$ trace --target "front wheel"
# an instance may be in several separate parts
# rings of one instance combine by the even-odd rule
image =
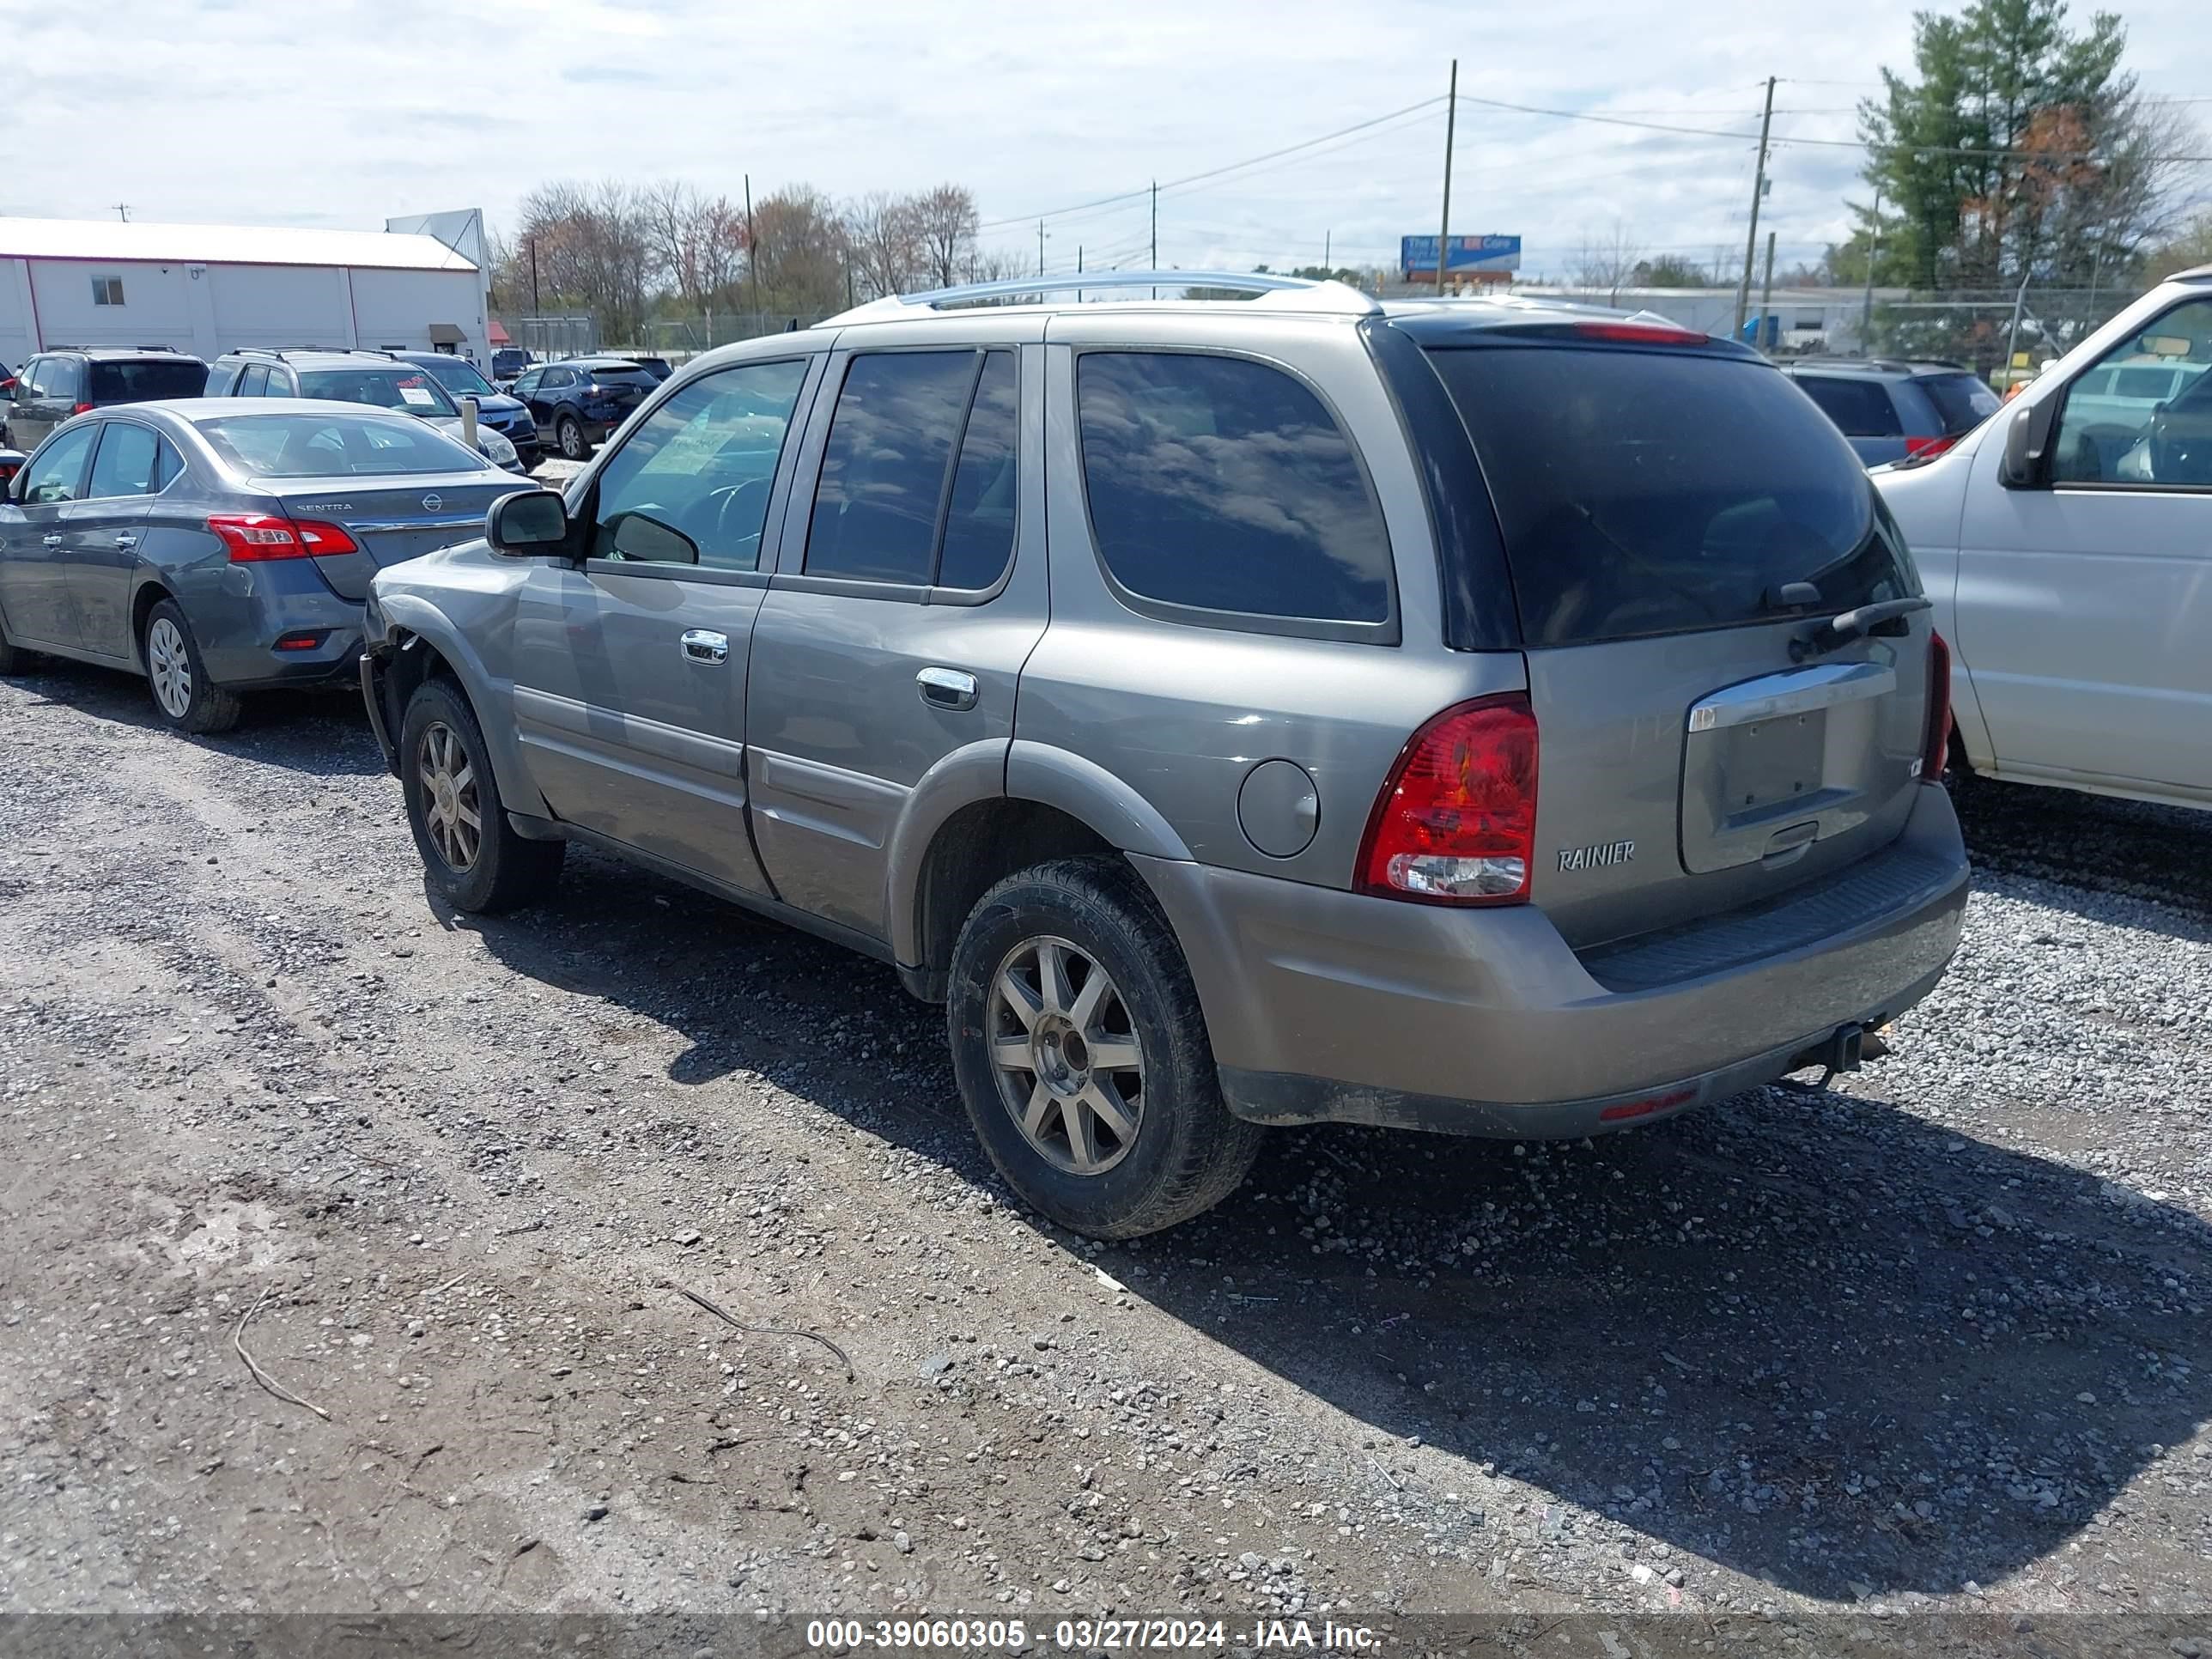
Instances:
[[[583,461],[588,458],[589,446],[580,423],[572,417],[563,416],[556,427],[558,446],[564,459],[572,461]]]
[[[398,744],[402,781],[410,825],[432,884],[455,908],[467,913],[499,913],[537,898],[556,878],[563,861],[566,842],[532,841],[517,835],[507,819],[479,723],[466,701],[451,684],[430,678],[416,690],[404,711]]]
[[[236,725],[243,710],[240,696],[213,684],[181,608],[172,599],[162,599],[149,611],[142,640],[142,656],[158,714],[172,728],[198,736],[228,732]]]
[[[1231,1115],[1223,1101],[1202,1012],[1186,963],[1165,921],[1133,873],[1119,860],[1073,859],[1040,865],[1002,881],[982,897],[964,924],[955,951],[947,1013],[954,1067],[973,1127],[1000,1174],[1024,1200],[1054,1221],[1094,1237],[1124,1238],[1164,1230],[1211,1208],[1241,1184],[1258,1150],[1260,1129]]]

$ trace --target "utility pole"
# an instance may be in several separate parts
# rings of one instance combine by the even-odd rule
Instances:
[[[1776,81],[1771,76],[1767,80],[1756,165],[1742,276],[1735,312],[1735,334],[1740,339],[1747,307],[1756,251],[1759,220],[1765,184],[1765,169]]]
[[[1881,192],[1879,185],[1875,192],[1870,232],[1861,326],[1860,349],[1862,355],[1871,355],[1871,319],[1875,260],[1879,252],[1880,219]]]
[[[113,204],[122,222],[128,222],[129,219],[130,204],[123,203]]]
[[[1041,216],[1038,222],[1038,274],[1042,278],[1045,274],[1045,247],[1046,234],[1044,220]]]
[[[757,267],[758,258],[757,241],[750,185],[750,177],[748,173],[743,175],[747,252],[747,279],[750,308],[754,315],[756,336],[763,331],[760,309]]]
[[[1158,270],[1158,185],[1156,179],[1151,184],[1151,223],[1150,252],[1151,269]]]
[[[1325,232],[1323,269],[1326,274],[1333,274],[1333,229]]]
[[[1442,216],[1437,258],[1436,288],[1440,297],[1444,292],[1448,264],[1453,149],[1455,134],[1456,82],[1457,62],[1455,57],[1450,63],[1447,116],[1447,140],[1444,158],[1443,185]]]
[[[1766,351],[1771,312],[1771,298],[1776,246],[1776,233],[1771,228],[1768,233],[1759,329],[1760,349]],[[1773,344],[1778,345],[1778,328],[1773,331]]]
[[[526,238],[530,264],[532,290],[532,310],[533,316],[542,315],[539,286],[539,272],[535,233]]]

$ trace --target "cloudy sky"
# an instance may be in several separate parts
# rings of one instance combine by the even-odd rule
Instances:
[[[8,27],[15,76],[0,210],[24,216],[102,216],[127,203],[132,219],[379,228],[386,215],[481,205],[499,228],[529,187],[549,178],[685,179],[711,191],[807,181],[838,197],[960,181],[977,194],[989,243],[1035,255],[1041,214],[1053,268],[1143,264],[1149,229],[1144,200],[1056,212],[1160,181],[1160,260],[1183,267],[1270,264],[1391,262],[1401,234],[1437,228],[1447,61],[1461,60],[1453,230],[1521,233],[1526,270],[1564,274],[1583,246],[1625,239],[1644,251],[1741,260],[1762,81],[1776,74],[1778,139],[1847,139],[1881,66],[1908,62],[1911,12],[1905,4],[1677,0],[1662,9],[1565,0],[1483,6],[1415,0],[1125,0],[1113,7],[863,0],[772,5],[708,0],[77,0],[25,7]],[[1784,269],[1841,234],[1860,160],[1854,149],[1778,141],[1765,216]],[[2127,9],[2132,62],[2149,91],[2184,99],[2212,127],[2212,79],[2197,0],[2136,0]],[[1476,98],[1703,131],[1691,135],[1498,110]],[[1242,168],[1215,171],[1364,123],[1363,130]]]

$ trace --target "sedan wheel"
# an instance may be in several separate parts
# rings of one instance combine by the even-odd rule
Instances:
[[[148,670],[153,691],[160,708],[173,720],[182,721],[191,708],[193,680],[190,660],[181,633],[170,619],[160,617],[149,628],[147,638]]]
[[[441,721],[427,726],[416,747],[416,763],[422,789],[426,828],[440,855],[455,873],[465,875],[475,866],[482,842],[483,821],[477,779],[467,754],[452,728]]]
[[[588,448],[581,426],[573,419],[563,419],[558,428],[558,441],[563,457],[572,461],[580,461],[587,459]]]

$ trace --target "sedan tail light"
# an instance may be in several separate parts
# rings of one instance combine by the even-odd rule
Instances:
[[[210,514],[207,527],[224,542],[229,562],[250,562],[338,555],[360,551],[358,544],[341,526],[326,521],[289,519],[273,514]]]
[[[1533,864],[1538,765],[1537,726],[1527,696],[1513,693],[1472,701],[1445,710],[1419,729],[1401,755],[1372,811],[1358,859],[1357,878],[1360,890],[1371,894],[1448,905],[1499,905],[1526,901]]]

